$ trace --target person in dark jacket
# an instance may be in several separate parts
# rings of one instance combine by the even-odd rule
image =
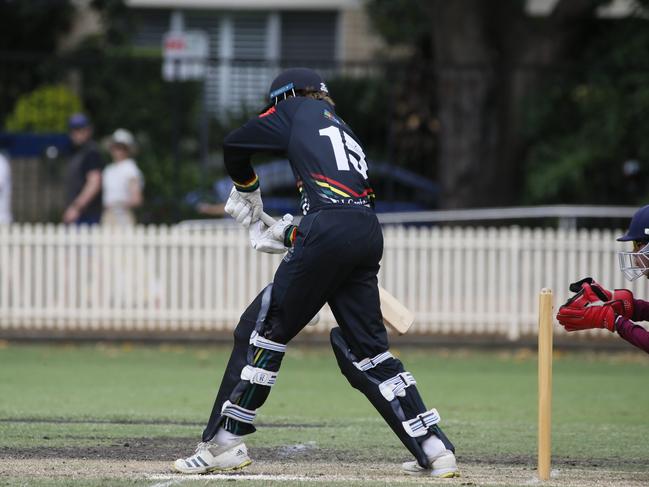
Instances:
[[[71,116],[68,122],[70,138],[74,149],[68,160],[65,175],[66,199],[66,208],[63,215],[63,222],[70,224],[96,224],[100,221],[102,210],[102,200],[101,196],[103,160],[98,147],[93,138],[93,128],[89,119],[86,115],[78,113]]]

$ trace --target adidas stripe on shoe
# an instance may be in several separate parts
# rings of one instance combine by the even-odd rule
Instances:
[[[182,459],[175,460],[174,466],[175,470],[182,473],[191,474],[202,474],[214,472],[224,472],[240,470],[251,464],[252,460],[249,458],[246,445],[242,443],[224,446],[220,446],[211,442],[200,442],[192,456]]]
[[[415,461],[406,462],[402,464],[402,471],[409,475],[430,476],[440,478],[451,478],[460,477],[460,473],[456,463],[455,455],[450,450],[445,450],[442,454],[435,458],[431,463],[430,468],[423,468]]]

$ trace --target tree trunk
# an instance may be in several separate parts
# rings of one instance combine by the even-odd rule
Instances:
[[[525,17],[521,1],[513,0],[433,0],[426,3],[432,26],[432,38],[436,72],[436,89],[440,130],[437,173],[442,187],[442,206],[449,208],[508,205],[517,201],[521,180],[521,164],[524,153],[525,142],[520,132],[522,103],[537,84],[539,69],[527,69],[526,65],[553,65],[564,59],[570,45],[579,32],[574,22],[589,14],[597,3],[592,0],[559,0],[550,18],[533,20]]]
[[[436,0],[429,3],[433,30],[433,43],[437,78],[436,83],[440,129],[438,161],[438,173],[442,189],[442,206],[449,208],[478,206],[490,200],[485,182],[493,179],[491,175],[497,163],[497,149],[500,136],[499,123],[494,123],[498,118],[499,106],[498,93],[496,89],[497,74],[494,69],[495,55],[491,48],[486,18],[491,3],[480,0]]]

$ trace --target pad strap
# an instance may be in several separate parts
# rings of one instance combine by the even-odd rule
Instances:
[[[392,401],[396,396],[405,397],[406,393],[405,390],[408,386],[416,384],[416,381],[410,372],[403,372],[381,383],[378,388],[387,401]]]
[[[250,410],[237,405],[233,404],[228,400],[226,400],[223,405],[221,412],[222,415],[236,420],[245,423],[252,424],[256,416],[256,411]]]
[[[401,422],[406,432],[412,437],[417,437],[425,435],[428,431],[428,428],[436,424],[440,421],[440,417],[436,409],[435,408],[420,414],[410,420]]]
[[[258,348],[261,348],[281,353],[285,353],[286,349],[286,345],[265,338],[258,334],[257,331],[253,331],[250,337],[249,343]]]
[[[241,373],[241,379],[248,381],[253,384],[257,384],[265,386],[271,387],[275,384],[278,373],[255,367],[246,364]]]
[[[375,367],[377,365],[393,357],[393,355],[388,351],[382,353],[370,358],[366,358],[362,360],[357,362],[353,362],[354,366],[361,371],[365,371]]]

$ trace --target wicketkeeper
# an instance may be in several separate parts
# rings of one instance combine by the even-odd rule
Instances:
[[[368,179],[368,166],[362,146],[349,126],[335,113],[334,104],[321,77],[311,69],[295,68],[281,73],[272,83],[269,94],[270,103],[261,114],[227,136],[224,141],[225,166],[235,185],[225,208],[239,223],[250,228],[253,245],[257,250],[287,252],[270,283],[243,313],[234,333],[235,343],[208,423],[194,455],[175,461],[175,468],[182,473],[205,473],[240,469],[251,463],[243,437],[255,431],[254,420],[278,378],[280,366],[288,344],[325,304],[329,304],[339,326],[331,330],[331,342],[340,370],[352,386],[364,393],[416,460],[402,464],[406,473],[450,477],[459,476],[453,446],[439,427],[440,418],[436,410],[426,407],[415,385],[415,379],[390,352],[386,332],[381,315],[377,277],[383,249],[382,231],[373,209],[374,195]],[[289,159],[300,195],[304,216],[297,228],[289,215],[268,228],[260,221],[263,209],[258,179],[250,163],[251,156],[259,152],[282,154]]]
[[[649,332],[640,325],[636,325],[633,321],[649,321],[649,302],[635,298],[630,290],[622,289],[608,290],[589,277],[570,284],[570,291],[577,293],[560,308],[556,319],[569,331],[575,331],[594,328],[605,328],[612,332],[617,332],[624,340],[649,353]],[[631,221],[628,231],[618,241],[633,241],[633,251],[618,253],[620,268],[630,282],[643,276],[649,278],[649,206],[645,206],[636,212]]]

